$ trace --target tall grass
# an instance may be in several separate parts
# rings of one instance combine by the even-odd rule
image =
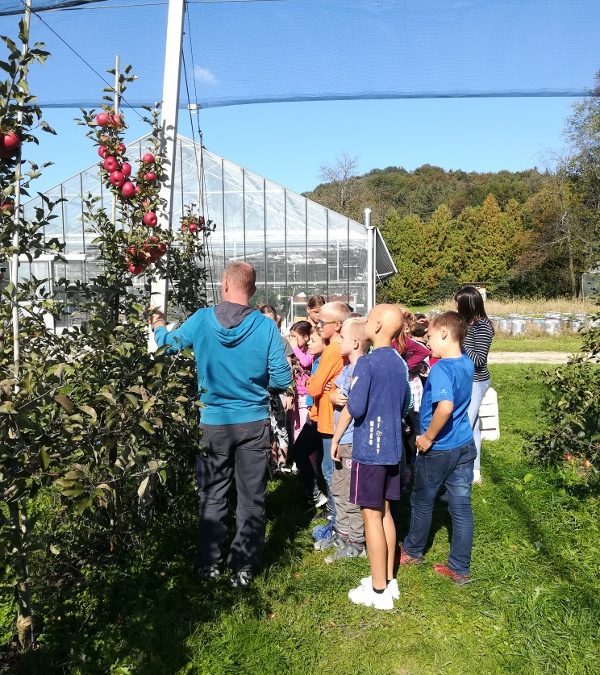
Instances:
[[[511,314],[518,314],[531,317],[543,317],[546,313],[577,314],[586,314],[591,315],[600,311],[600,307],[596,302],[590,301],[575,300],[570,298],[558,298],[552,299],[532,298],[506,301],[496,300],[486,300],[485,307],[488,315],[497,316],[505,316]],[[455,309],[455,304],[451,299],[433,308],[445,311]]]

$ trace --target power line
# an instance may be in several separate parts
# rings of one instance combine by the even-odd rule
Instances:
[[[114,91],[114,85],[109,82],[74,48],[58,33],[41,17],[33,10],[30,12],[40,21],[78,58],[103,82],[112,90]],[[138,112],[134,106],[128,103],[127,99],[119,93],[120,99],[143,120],[144,116]],[[19,0],[24,7],[26,7],[25,0]]]

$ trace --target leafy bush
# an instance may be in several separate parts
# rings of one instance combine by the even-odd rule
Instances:
[[[597,492],[600,488],[600,315],[596,315],[591,327],[582,332],[583,339],[582,352],[572,357],[567,365],[545,374],[545,381],[548,391],[544,408],[548,425],[544,432],[531,438],[528,449],[537,462],[558,467],[566,482],[585,485],[588,489]]]

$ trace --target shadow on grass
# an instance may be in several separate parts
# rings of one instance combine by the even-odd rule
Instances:
[[[496,457],[488,455],[486,463],[486,473],[491,481],[501,493],[503,501],[512,511],[519,522],[526,529],[531,543],[536,546],[540,555],[548,560],[556,577],[569,583],[596,616],[600,616],[600,599],[597,588],[585,581],[579,573],[581,568],[573,566],[572,562],[560,553],[560,549],[555,543],[560,534],[556,532],[547,533],[541,525],[539,514],[532,509],[524,498],[523,493],[515,490],[512,483],[508,482],[507,477],[511,475],[514,466],[500,460]]]
[[[199,580],[193,571],[197,525],[195,513],[190,512],[181,523],[166,522],[148,532],[148,547],[136,559],[122,558],[110,569],[90,576],[85,585],[71,588],[56,600],[39,609],[45,620],[40,649],[24,656],[21,666],[22,673],[101,673],[112,672],[117,663],[134,672],[165,674],[177,672],[189,662],[191,655],[186,642],[202,624],[216,621],[243,601],[257,616],[268,612],[268,598],[255,585],[245,589],[232,589],[227,579],[205,582]],[[312,516],[304,512],[301,486],[291,478],[278,483],[267,495],[268,533],[264,557],[265,575],[273,564],[282,567],[291,564],[297,550],[296,540],[310,522]]]

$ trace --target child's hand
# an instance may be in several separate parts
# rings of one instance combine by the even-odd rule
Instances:
[[[292,348],[297,348],[298,346],[298,344],[296,336],[289,335],[287,339],[289,343]]]
[[[417,451],[424,454],[428,452],[431,447],[433,442],[429,439],[423,434],[416,438],[416,445]]]
[[[341,407],[345,406],[347,402],[348,398],[342,391],[338,389],[330,393],[330,401],[335,405]]]
[[[333,438],[331,445],[331,457],[333,461],[340,461],[339,452],[339,446],[338,441],[334,440]]]

